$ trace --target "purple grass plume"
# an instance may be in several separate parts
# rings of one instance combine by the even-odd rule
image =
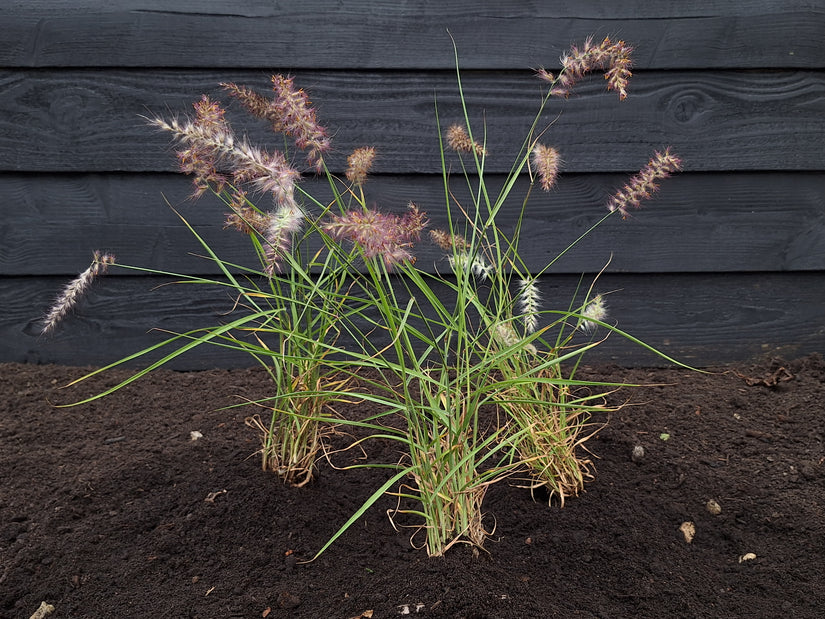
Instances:
[[[560,59],[562,69],[557,77],[544,69],[537,70],[538,77],[552,85],[551,92],[552,96],[568,97],[573,86],[588,73],[597,70],[604,71],[604,77],[607,82],[607,89],[618,92],[620,100],[627,98],[627,85],[632,74],[630,70],[632,63],[630,55],[633,49],[622,41],[613,42],[607,37],[598,45],[594,45],[592,37],[588,37],[581,49],[573,45]]]
[[[352,242],[363,251],[365,257],[369,258],[378,257],[382,259],[387,269],[403,262],[415,263],[415,258],[411,251],[413,244],[419,240],[421,231],[429,223],[425,213],[419,210],[417,206],[411,202],[405,215],[390,214],[367,208],[349,211],[341,215],[331,215],[330,220],[322,225],[322,229],[332,238],[339,242],[345,239]]]
[[[642,201],[650,198],[659,188],[657,181],[668,177],[673,173],[681,169],[681,160],[672,154],[669,148],[662,153],[657,151],[644,168],[636,175],[632,177],[628,183],[611,197],[608,203],[608,209],[612,212],[619,210],[623,219],[629,218],[628,207],[640,208]]]
[[[453,124],[446,130],[446,138],[449,148],[460,153],[471,153],[474,151],[479,156],[487,155],[487,150],[480,144],[476,141],[471,140],[466,128],[462,125],[458,124]]]
[[[532,158],[533,169],[539,179],[540,185],[544,191],[550,191],[556,183],[561,162],[559,152],[554,148],[538,143],[534,146],[531,154]]]
[[[376,156],[376,152],[374,147],[362,147],[356,149],[348,156],[347,161],[348,166],[346,172],[346,177],[355,187],[361,187],[366,183],[367,176]]]
[[[296,204],[283,204],[273,213],[266,214],[266,226],[262,233],[264,238],[265,270],[266,274],[271,277],[278,269],[283,257],[291,250],[293,237],[301,229],[305,215],[304,211]]]
[[[181,146],[177,153],[181,171],[194,176],[195,197],[199,197],[213,184],[219,192],[230,179],[236,184],[248,183],[256,190],[272,193],[278,204],[294,204],[295,185],[300,179],[300,173],[289,164],[283,154],[278,151],[269,153],[249,144],[246,139],[238,139],[224,117],[225,111],[205,95],[194,105],[196,117],[166,121],[157,117],[149,120],[152,125],[171,133]]]
[[[274,94],[273,99],[268,99],[246,87],[231,83],[222,84],[229,94],[240,101],[243,106],[252,114],[270,122],[275,132],[284,134],[294,139],[296,146],[307,153],[307,163],[319,173],[323,171],[323,155],[332,148],[327,129],[319,124],[316,113],[305,91],[294,87],[294,78],[278,74],[271,77]]]

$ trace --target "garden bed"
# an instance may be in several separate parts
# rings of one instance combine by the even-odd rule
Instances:
[[[85,373],[81,368],[0,364],[0,475],[0,616],[28,618],[44,600],[56,608],[50,617],[341,617],[441,616],[475,618],[586,617],[820,617],[825,603],[825,414],[822,410],[825,364],[818,355],[791,362],[771,361],[704,374],[677,369],[586,368],[587,375],[610,380],[663,384],[613,394],[613,404],[631,398],[631,405],[600,420],[608,423],[587,445],[596,457],[595,479],[562,507],[505,482],[490,488],[484,504],[493,536],[481,554],[460,545],[438,559],[410,546],[410,529],[394,530],[386,515],[396,502],[385,496],[315,562],[304,565],[389,475],[379,470],[334,471],[322,464],[318,479],[304,488],[288,488],[258,466],[258,437],[244,423],[244,409],[216,410],[244,398],[266,397],[267,379],[259,369],[186,373],[160,371],[98,402],[62,410],[49,405],[91,395],[125,377],[116,370],[71,390],[58,387]],[[397,462],[392,445],[367,446],[369,459]],[[685,521],[695,524],[695,536],[689,544],[680,528]],[[338,454],[338,464],[355,463],[362,453]],[[713,515],[706,505],[713,498],[722,511]],[[644,447],[644,458],[631,458],[636,444]]]

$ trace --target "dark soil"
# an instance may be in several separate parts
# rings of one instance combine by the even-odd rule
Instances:
[[[786,363],[776,361],[704,375],[681,370],[630,370],[607,366],[588,371],[605,379],[669,384],[613,395],[616,403],[632,395],[632,405],[611,416],[607,425],[588,445],[596,457],[596,477],[583,494],[560,507],[504,482],[490,489],[484,507],[496,529],[485,554],[460,545],[438,559],[410,547],[409,532],[394,532],[385,513],[395,502],[386,496],[317,561],[303,565],[388,475],[374,470],[338,472],[322,466],[318,480],[304,488],[289,488],[259,468],[257,437],[244,424],[244,410],[216,410],[243,397],[267,396],[267,381],[260,371],[159,372],[103,400],[76,408],[58,409],[49,405],[96,392],[124,375],[114,372],[67,391],[57,388],[85,372],[79,368],[0,364],[0,475],[0,616],[27,619],[44,600],[56,607],[51,617],[228,618],[232,617],[381,618],[402,616],[487,618],[576,617],[825,617],[825,365],[819,356]],[[695,523],[695,538],[688,544],[679,528],[686,520]],[[645,448],[644,460],[634,463],[630,454],[637,443]],[[722,511],[714,516],[705,507],[712,498]],[[369,452],[377,460],[395,455]]]

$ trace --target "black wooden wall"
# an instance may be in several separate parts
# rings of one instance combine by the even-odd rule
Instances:
[[[201,93],[219,93],[218,82],[234,81],[266,89],[272,72],[290,73],[310,93],[322,120],[335,134],[333,165],[338,172],[354,146],[373,145],[380,151],[368,196],[385,209],[401,209],[412,198],[439,224],[443,202],[433,107],[435,95],[443,122],[459,119],[450,33],[457,43],[472,118],[488,125],[488,171],[503,178],[537,107],[541,88],[530,68],[556,69],[560,53],[586,36],[622,38],[637,48],[629,98],[620,104],[598,76],[580,85],[571,99],[557,102],[550,115],[561,114],[546,139],[562,151],[565,172],[555,192],[533,198],[524,246],[531,265],[542,265],[603,214],[606,197],[646,162],[653,149],[670,145],[684,160],[684,173],[665,182],[659,197],[628,221],[612,220],[559,263],[542,283],[547,301],[565,307],[582,273],[598,272],[612,252],[614,258],[598,289],[610,292],[611,315],[621,327],[686,362],[702,365],[741,360],[760,354],[802,355],[825,347],[825,0],[649,2],[459,0],[454,2],[284,1],[30,1],[0,6],[0,360],[101,365],[160,339],[152,328],[180,330],[214,322],[231,306],[226,296],[188,286],[154,287],[165,280],[117,271],[105,277],[52,337],[39,337],[37,321],[65,282],[87,266],[93,249],[112,250],[123,263],[179,272],[214,273],[208,262],[188,254],[199,248],[165,203],[164,195],[229,259],[250,262],[251,254],[242,236],[222,230],[222,210],[213,202],[186,203],[190,180],[176,175],[167,137],[148,128],[138,115],[186,111]],[[656,364],[657,359],[613,339],[595,356],[625,364]],[[177,361],[178,368],[245,364],[248,359],[206,349]],[[418,265],[435,265],[439,254],[422,247]],[[263,128],[251,129],[253,141],[270,139]]]

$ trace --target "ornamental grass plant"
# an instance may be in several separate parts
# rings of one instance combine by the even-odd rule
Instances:
[[[211,327],[171,335],[164,341],[109,365],[79,380],[161,350],[165,354],[129,379],[95,397],[103,397],[198,346],[210,344],[244,352],[256,359],[272,379],[272,397],[247,404],[267,412],[251,414],[246,423],[260,433],[262,469],[274,472],[290,485],[300,486],[310,482],[326,436],[335,424],[334,403],[347,394],[347,382],[326,359],[335,349],[339,323],[348,311],[359,311],[358,302],[350,303],[347,294],[350,257],[325,235],[317,235],[328,244],[312,249],[307,241],[319,231],[318,221],[328,215],[326,206],[313,216],[296,200],[296,184],[302,175],[279,150],[265,151],[238,137],[225,118],[225,109],[205,95],[194,106],[194,116],[180,119],[149,118],[150,124],[172,134],[178,146],[176,154],[182,172],[193,176],[193,198],[214,193],[226,209],[225,226],[246,234],[258,259],[255,268],[231,263],[221,259],[186,220],[180,217],[223,278],[207,278],[120,265],[124,268],[177,278],[179,282],[210,286],[231,295],[235,306],[230,319]],[[275,128],[307,153],[308,162],[315,168],[322,167],[322,154],[330,148],[325,129],[318,123],[303,91],[294,88],[292,80],[276,75],[272,84],[276,94],[268,103],[283,120]],[[250,97],[252,92],[230,83],[223,87],[249,105],[260,101]],[[66,315],[62,296],[46,318],[46,328],[54,328],[54,317]],[[268,196],[272,206],[259,207],[249,199],[248,190]],[[97,258],[93,266],[116,264],[113,257]],[[254,110],[260,114],[276,114],[268,108]],[[88,277],[79,277],[87,288]]]
[[[222,84],[224,91],[306,156],[304,173],[294,166],[295,152],[255,147],[229,127],[223,107],[206,95],[195,104],[193,117],[148,121],[175,138],[181,171],[194,177],[195,197],[209,192],[219,197],[228,212],[225,224],[246,234],[258,258],[255,268],[226,262],[183,220],[223,277],[212,279],[168,273],[184,282],[215,286],[232,293],[236,310],[218,325],[171,335],[166,341],[103,368],[97,373],[164,348],[166,354],[99,398],[195,347],[208,343],[246,352],[256,359],[271,377],[273,396],[246,404],[263,410],[249,415],[248,422],[261,436],[262,465],[296,487],[308,483],[324,449],[324,437],[337,425],[362,433],[352,446],[367,446],[372,438],[396,441],[398,461],[357,464],[388,469],[388,478],[317,554],[322,552],[386,492],[397,498],[397,507],[389,513],[394,526],[413,526],[412,542],[437,557],[459,542],[481,548],[493,529],[482,508],[487,489],[504,479],[524,479],[530,489],[544,488],[561,503],[581,490],[591,471],[584,444],[592,432],[590,416],[606,411],[605,396],[622,385],[578,379],[577,371],[583,357],[608,336],[622,337],[653,350],[607,321],[606,303],[592,282],[564,303],[543,298],[539,282],[551,266],[608,219],[626,218],[657,190],[659,181],[680,169],[680,160],[667,149],[655,153],[641,171],[607,201],[605,215],[539,270],[527,266],[520,249],[521,230],[534,191],[551,191],[557,184],[563,154],[551,141],[553,118],[548,110],[590,72],[602,70],[608,88],[625,100],[630,76],[630,46],[605,38],[598,46],[591,39],[563,54],[557,75],[541,68],[536,75],[547,87],[519,151],[510,155],[511,167],[501,187],[489,184],[484,166],[490,158],[504,156],[487,149],[485,130],[472,125],[455,54],[460,117],[443,121],[436,101],[433,140],[438,139],[444,190],[443,205],[408,204],[405,209],[385,210],[370,204],[368,176],[377,149],[366,145],[349,154],[345,179],[332,174],[327,162],[332,142],[304,93],[286,76],[274,75],[269,97],[240,84]],[[129,268],[96,254],[91,273],[65,292],[45,323],[50,331],[94,277],[110,266]],[[445,257],[433,270],[416,263],[415,246],[424,242],[436,244]],[[332,199],[315,197],[300,186],[305,171],[326,178]],[[378,404],[382,412],[363,420],[335,412],[360,400]],[[445,209],[447,228],[431,229],[426,210]],[[528,195],[516,202],[514,187],[523,179],[529,179]],[[500,222],[504,210],[518,223],[509,231]],[[464,185],[470,200],[458,200],[453,183]]]

